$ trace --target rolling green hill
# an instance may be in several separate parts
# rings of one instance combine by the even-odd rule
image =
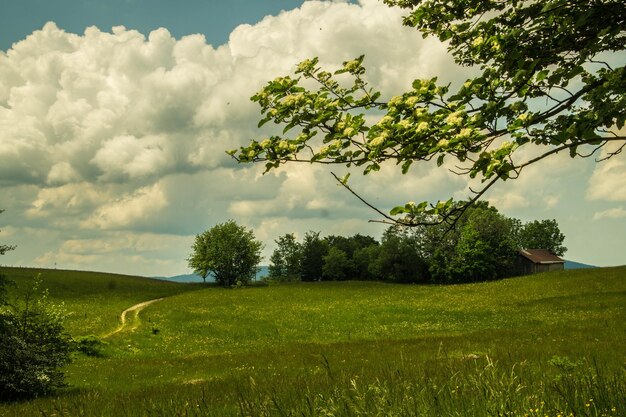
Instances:
[[[626,415],[626,377],[626,267],[557,272],[484,283],[448,286],[423,286],[360,282],[300,283],[238,289],[207,288],[118,275],[62,271],[41,271],[53,301],[62,301],[73,314],[67,326],[71,335],[106,334],[117,327],[121,311],[139,302],[166,297],[144,308],[120,331],[107,338],[103,357],[77,356],[66,372],[72,387],[56,399],[44,398],[27,403],[0,406],[1,415],[118,415],[342,415],[530,415]],[[32,270],[1,269],[18,282],[21,289]]]
[[[63,303],[69,315],[66,325],[68,332],[73,335],[90,334],[103,334],[117,327],[119,314],[126,308],[132,305],[146,300],[175,295],[201,287],[189,284],[180,284],[141,277],[97,272],[59,270],[53,269],[0,267],[0,272],[15,283],[15,287],[10,289],[15,295],[22,294],[33,286],[35,276],[39,276],[41,280],[41,287],[48,290],[50,301],[57,303]]]

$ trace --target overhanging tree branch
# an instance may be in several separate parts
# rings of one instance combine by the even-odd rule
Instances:
[[[551,2],[529,1],[467,2],[459,0],[385,0],[386,4],[408,8],[404,23],[449,44],[449,50],[460,65],[478,66],[483,73],[467,81],[456,92],[449,92],[450,85],[438,85],[435,79],[414,81],[410,89],[386,102],[379,101],[380,93],[368,87],[364,75],[363,56],[344,62],[340,69],[332,73],[319,69],[317,58],[302,61],[295,72],[299,78],[280,77],[269,83],[251,99],[258,102],[264,117],[258,125],[271,121],[285,127],[282,134],[256,141],[229,153],[240,162],[266,162],[266,171],[285,163],[300,162],[363,167],[365,174],[378,171],[384,161],[395,161],[405,175],[413,162],[435,160],[440,167],[448,156],[457,159],[456,174],[482,178],[484,186],[465,203],[446,202],[411,204],[396,207],[387,215],[361,197],[343,181],[334,176],[347,190],[380,215],[383,222],[406,222],[405,217],[416,219],[423,214],[445,223],[478,200],[499,180],[519,178],[523,169],[561,151],[569,150],[572,157],[589,157],[612,142],[625,142],[599,160],[605,160],[622,152],[626,139],[611,130],[626,125],[626,68],[604,65],[607,54],[626,51],[626,4],[609,0],[586,2]],[[518,148],[552,145],[550,150],[519,164],[513,163]],[[365,116],[373,110],[384,113],[376,123],[369,123]],[[299,83],[307,79],[316,81],[318,89],[309,90]],[[595,147],[589,154],[581,153],[578,148],[590,145]],[[289,135],[295,126],[301,131]],[[545,103],[536,100],[545,97]]]

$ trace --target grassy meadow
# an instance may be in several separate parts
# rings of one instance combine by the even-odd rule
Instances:
[[[106,273],[49,269],[0,267],[0,272],[16,285],[8,290],[15,296],[19,296],[33,287],[35,277],[39,276],[41,280],[40,289],[48,290],[48,297],[51,302],[64,305],[68,316],[64,326],[71,336],[94,334],[103,335],[118,327],[120,313],[128,307],[146,300],[170,296],[200,288],[197,284],[182,284],[148,278]]]
[[[63,302],[68,312],[67,331],[74,337],[92,334],[104,337],[119,326],[119,313],[138,302],[165,297],[128,317],[129,325],[107,337],[100,357],[77,354],[66,370],[69,387],[54,397],[0,405],[1,416],[508,416],[626,416],[626,267],[557,272],[484,283],[447,286],[424,286],[361,282],[298,283],[231,289],[165,282],[119,275],[64,271],[0,268],[1,272],[19,284],[10,291],[22,292],[35,272],[40,272],[53,302]]]

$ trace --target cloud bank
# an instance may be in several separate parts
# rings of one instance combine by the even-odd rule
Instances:
[[[193,235],[231,217],[249,226],[272,248],[271,242],[282,233],[321,229],[325,233],[371,233],[378,237],[383,228],[365,222],[376,216],[334,183],[326,169],[313,166],[286,167],[263,176],[261,166],[239,166],[224,152],[257,137],[258,108],[248,99],[269,80],[291,72],[300,60],[318,55],[323,66],[335,67],[350,59],[365,53],[369,81],[389,97],[408,88],[413,79],[438,75],[442,80],[457,81],[467,76],[446,53],[445,46],[401,25],[401,12],[374,0],[363,0],[358,4],[312,1],[295,10],[267,17],[255,25],[241,25],[233,31],[227,44],[214,48],[199,34],[176,39],[163,27],[147,35],[119,26],[107,31],[90,26],[81,35],[68,33],[51,22],[0,55],[0,183],[3,193],[0,206],[9,210],[0,219],[10,225],[1,236],[19,244],[19,250],[7,256],[8,262],[158,275],[176,274],[182,271]],[[448,172],[425,165],[402,177],[393,166],[385,167],[376,177],[355,178],[353,186],[383,209],[410,200],[447,198],[449,194],[467,192],[466,183]],[[558,208],[559,197],[550,188],[559,188],[557,177],[550,186],[534,187],[532,201],[525,192],[534,185],[520,182],[492,198],[506,209],[536,207],[538,199],[549,208]],[[598,175],[625,186],[623,158],[605,166]],[[593,199],[624,201],[626,197],[594,182],[588,195]]]

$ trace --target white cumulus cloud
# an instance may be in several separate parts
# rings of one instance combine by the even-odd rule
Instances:
[[[609,158],[608,160],[598,163],[590,179],[586,197],[591,200],[600,200],[616,202],[617,201],[626,201],[626,154],[623,152]],[[607,157],[610,153],[618,150],[620,145],[618,142],[606,145],[602,152],[602,158]]]
[[[102,205],[83,225],[88,228],[94,227],[102,229],[118,229],[144,223],[146,221],[151,221],[151,217],[157,215],[168,204],[164,193],[158,183],[151,186],[138,189],[132,195],[126,195],[111,203]]]
[[[98,268],[120,268],[110,257],[119,256],[135,272],[159,275],[158,268],[185,270],[184,256],[171,247],[213,225],[233,217],[258,231],[259,236],[270,243],[278,234],[311,230],[347,234],[370,231],[378,236],[382,226],[366,223],[378,216],[336,183],[324,167],[294,164],[262,176],[263,166],[237,165],[225,152],[275,130],[269,125],[258,131],[259,108],[248,99],[270,79],[291,73],[300,60],[318,55],[323,66],[337,69],[342,62],[364,54],[368,80],[388,98],[407,90],[414,79],[438,76],[442,82],[457,82],[469,76],[467,70],[455,66],[442,43],[401,25],[402,10],[390,8],[376,0],[362,0],[357,4],[345,2],[309,1],[297,9],[270,16],[253,25],[241,25],[231,33],[228,43],[214,48],[199,34],[176,39],[164,27],[146,35],[122,26],[107,28],[87,27],[82,35],[69,33],[51,22],[0,54],[0,185],[3,191],[1,203],[20,249],[4,256],[9,261],[65,262],[69,265]],[[364,177],[355,172],[350,183],[364,198],[385,210],[409,200],[446,199],[451,195],[468,196],[465,179],[428,164],[419,164],[402,176],[397,166],[385,165],[378,174]],[[530,172],[497,199],[513,207],[541,204],[560,207],[559,176],[572,176],[571,166],[559,160],[548,164],[548,177],[540,170]],[[623,159],[614,159],[598,167],[598,181],[593,177],[590,198],[626,199]],[[169,242],[170,251],[141,251],[140,243],[153,237]],[[338,166],[337,173],[343,175],[346,169]]]
[[[626,217],[626,210],[622,207],[615,207],[617,208],[608,209],[600,212],[596,212],[593,217],[594,220],[598,220],[607,218],[608,219],[615,219],[622,218]]]

